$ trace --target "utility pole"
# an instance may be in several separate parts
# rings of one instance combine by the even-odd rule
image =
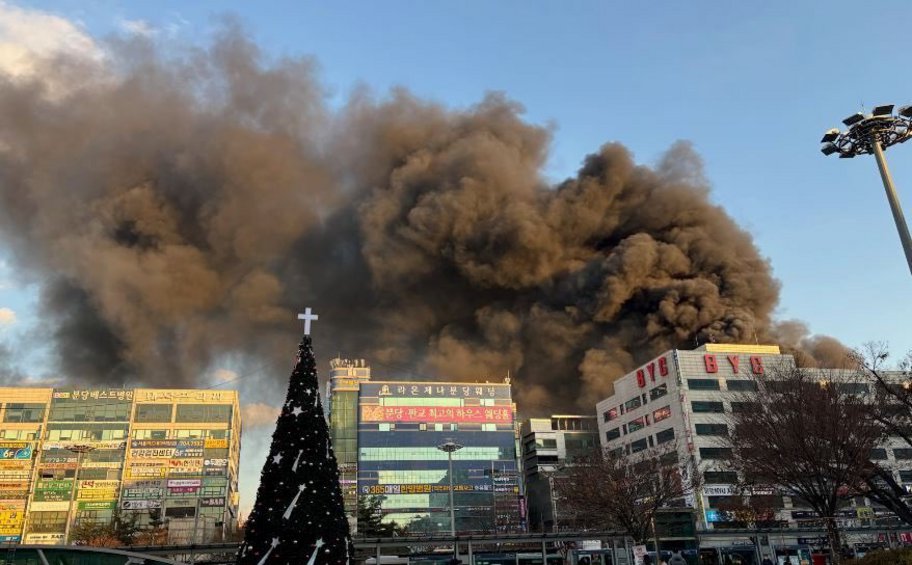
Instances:
[[[451,534],[454,539],[454,548],[455,546],[456,529],[455,520],[454,487],[452,459],[453,453],[465,447],[449,439],[448,441],[437,446],[438,449],[447,453],[448,463],[449,489],[450,523]]]

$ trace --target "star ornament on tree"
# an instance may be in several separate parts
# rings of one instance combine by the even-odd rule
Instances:
[[[235,562],[239,565],[285,565],[291,563],[314,565],[347,565],[352,549],[348,522],[345,516],[336,460],[330,446],[329,433],[319,398],[317,373],[310,333],[310,322],[318,319],[308,308],[301,317],[305,322],[305,334],[299,346],[297,359],[290,379],[284,411],[279,416],[267,460],[263,467],[255,504],[248,521],[244,542]]]

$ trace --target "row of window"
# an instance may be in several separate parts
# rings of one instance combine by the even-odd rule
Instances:
[[[171,423],[173,415],[176,422],[230,422],[232,404],[178,404],[175,416],[173,404],[136,404],[134,420],[140,423]],[[52,408],[48,417],[49,421],[82,422],[97,422],[130,421],[131,403],[112,402],[101,404],[91,404],[55,403]],[[44,421],[46,405],[41,403],[8,403],[3,412],[3,423],[39,423]]]
[[[654,410],[651,415],[647,414],[634,419],[618,428],[609,429],[606,433],[606,437],[609,442],[629,433],[633,433],[650,425],[650,416],[652,425],[653,424],[663,421],[671,416],[670,404],[655,410]]]
[[[721,390],[721,382],[726,382],[726,387],[728,391],[737,392],[751,392],[757,390],[757,384],[755,380],[732,379],[728,380],[722,379],[686,379],[687,385],[690,390],[702,390],[717,391]]]
[[[640,452],[652,447],[666,443],[675,439],[674,428],[668,428],[658,432],[654,435],[651,435],[628,444],[624,449],[629,454]]]
[[[134,429],[131,434],[132,439],[228,439],[230,435],[230,430],[224,429],[211,429],[207,430],[193,429],[177,429],[173,430],[159,429]]]
[[[610,409],[603,413],[603,418],[605,422],[610,421],[625,413],[638,408],[646,404],[650,401],[654,401],[668,394],[667,384],[661,384],[651,389],[649,392],[635,397],[620,405]]]
[[[894,458],[897,460],[912,460],[912,448],[892,448]],[[883,448],[876,448],[871,451],[870,459],[875,460],[887,460],[887,450]]]

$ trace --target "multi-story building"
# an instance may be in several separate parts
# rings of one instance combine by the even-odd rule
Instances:
[[[567,465],[572,465],[573,456],[592,453],[599,445],[597,417],[580,415],[554,415],[549,418],[532,418],[523,422],[521,430],[522,462],[530,529],[536,531],[572,530],[577,526],[571,514],[561,512],[559,501],[560,471]]]
[[[451,441],[462,447],[452,453],[455,529],[462,533],[522,530],[523,524],[514,425],[515,411],[509,383],[481,383],[373,381],[360,384],[358,436],[358,496],[383,496],[382,509],[384,521],[406,526],[414,533],[448,533],[451,529],[449,498],[451,478],[448,471],[448,454],[437,447]]]
[[[64,543],[71,540],[74,528],[84,522],[109,521],[117,508],[123,513],[137,513],[140,525],[161,521],[166,525],[169,543],[217,539],[238,526],[238,469],[241,425],[237,391],[180,389],[144,389],[0,388],[0,541],[35,543]]]
[[[751,408],[743,394],[756,390],[758,378],[762,379],[774,368],[789,369],[795,367],[794,357],[780,352],[778,346],[764,345],[706,344],[694,350],[670,350],[614,382],[615,394],[597,404],[599,435],[604,448],[617,454],[634,453],[663,446],[674,446],[679,461],[686,462],[702,470],[703,484],[689,502],[698,527],[707,530],[744,527],[725,507],[742,494],[737,487],[739,476],[724,463],[730,454],[729,423],[731,413]],[[764,497],[764,503],[776,506],[773,521],[786,526],[806,525],[816,516],[797,501],[768,492],[755,492]],[[898,482],[912,486],[912,449],[892,442],[871,454],[892,470]],[[879,509],[860,496],[841,515],[842,525],[861,525],[862,516],[875,519],[882,514],[882,523],[889,522],[885,509]],[[856,382],[846,384],[860,391],[869,384]],[[835,374],[832,370],[820,369],[822,378]]]
[[[357,495],[358,431],[358,397],[361,384],[370,380],[370,368],[363,359],[336,359],[331,360],[330,378],[327,387],[327,398],[329,430],[334,452],[337,460],[345,510],[352,532],[357,532]]]

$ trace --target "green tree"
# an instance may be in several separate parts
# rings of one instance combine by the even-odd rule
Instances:
[[[78,545],[84,545],[96,547],[113,547],[124,546],[133,544],[140,529],[137,524],[139,516],[135,513],[123,514],[119,509],[115,509],[110,520],[106,522],[98,521],[82,521],[76,525],[70,537],[70,541]]]
[[[373,537],[378,538],[400,536],[404,534],[404,528],[399,527],[396,523],[384,523],[382,520],[382,504],[386,497],[381,495],[359,497],[357,514],[358,534],[364,537]]]

